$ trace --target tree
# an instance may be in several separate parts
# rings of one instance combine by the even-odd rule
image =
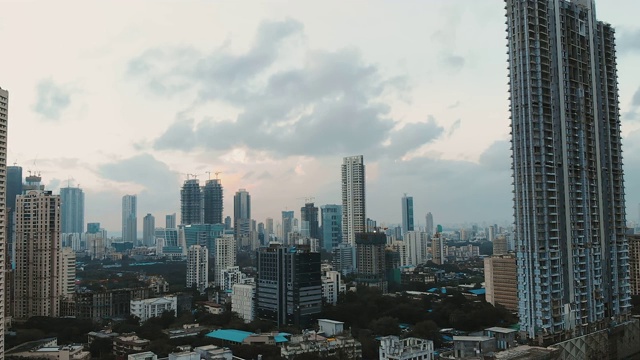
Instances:
[[[385,316],[371,322],[368,328],[376,335],[381,336],[396,335],[400,335],[400,329],[398,319],[389,316]]]

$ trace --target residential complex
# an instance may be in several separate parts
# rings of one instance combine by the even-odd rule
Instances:
[[[626,229],[624,179],[622,161],[615,44],[613,27],[596,19],[595,2],[591,0],[538,0],[534,1],[506,0],[507,21],[514,199],[517,257],[519,310],[521,331],[528,337],[546,343],[555,342],[607,328],[610,323],[626,319],[630,309],[628,246],[625,236]]]
[[[494,255],[484,259],[484,274],[486,295],[486,301],[494,305],[500,304],[511,311],[518,311],[518,300],[517,296],[518,292],[516,261],[514,255]]]
[[[7,176],[7,140],[8,112],[9,94],[7,90],[0,88],[0,185],[0,244],[7,243],[6,229],[11,227],[11,221],[8,217],[9,213],[7,209],[7,200],[14,202],[14,198],[6,199],[7,195],[14,196],[7,192],[8,179]],[[11,264],[7,262],[7,258],[14,259],[11,256],[7,257],[7,247],[0,245],[0,360],[4,359],[5,312],[8,304],[5,303],[6,298],[5,277],[5,269],[11,268]],[[10,242],[14,240],[9,238]]]
[[[387,293],[386,266],[385,249],[387,240],[386,233],[378,232],[372,233],[357,233],[356,237],[357,277],[356,282],[360,285],[371,287],[379,288],[383,293]]]
[[[145,299],[141,299],[131,300],[130,305],[130,314],[140,319],[141,322],[145,321],[152,317],[159,317],[166,311],[170,311],[177,312],[177,296],[163,296],[165,297],[160,297]]]
[[[341,167],[342,183],[342,241],[354,246],[356,241],[356,234],[366,232],[365,195],[365,166],[363,160],[363,155],[355,156],[345,157]]]
[[[186,287],[196,287],[200,293],[204,293],[209,284],[208,271],[209,259],[207,247],[198,245],[193,245],[189,247],[187,255],[187,264]]]

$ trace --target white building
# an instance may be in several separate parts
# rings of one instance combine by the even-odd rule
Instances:
[[[433,341],[413,337],[409,338],[401,339],[397,336],[387,336],[380,339],[379,356],[379,360],[434,360],[434,348]]]
[[[208,275],[208,268],[209,260],[207,247],[198,245],[193,245],[188,249],[187,260],[186,287],[191,287],[196,286],[200,294],[205,292],[209,282]]]
[[[76,257],[75,252],[72,248],[64,247],[61,252],[61,260],[60,264],[61,268],[61,274],[59,278],[60,284],[60,295],[63,297],[71,297],[75,292],[76,264]]]
[[[342,215],[343,241],[355,247],[355,234],[365,232],[366,228],[365,201],[365,167],[362,154],[358,156],[344,157],[341,168],[342,176]]]
[[[215,273],[215,285],[221,287],[224,281],[224,277],[223,270],[236,265],[236,242],[234,236],[230,234],[226,234],[216,239]]]
[[[346,292],[346,286],[342,280],[342,276],[340,272],[336,271],[326,271],[322,278],[322,285],[323,297],[326,302],[334,305],[337,303],[339,294]]]
[[[228,348],[224,347],[220,347],[213,345],[207,345],[205,346],[197,347],[193,350],[199,354],[200,354],[201,359],[210,360],[232,360],[233,356],[232,351]]]
[[[187,352],[171,353],[169,354],[168,359],[171,360],[200,360],[200,355],[198,352],[194,352],[186,351]]]
[[[152,352],[148,351],[144,352],[132,354],[127,355],[127,360],[157,360],[158,358],[156,354]]]
[[[344,322],[326,319],[319,319],[318,322],[319,329],[321,333],[328,337],[343,333],[344,331]]]
[[[247,323],[253,321],[255,317],[255,284],[235,284],[232,288],[231,303],[232,301],[232,312],[234,312]]]
[[[394,251],[395,251],[399,254],[400,262],[400,266],[406,266],[410,264],[410,258],[407,244],[403,241],[398,240],[394,241],[393,241],[392,245],[391,245]]]
[[[231,290],[235,284],[240,284],[244,283],[246,276],[245,274],[241,272],[239,266],[230,266],[223,270],[222,271],[222,280],[220,286],[221,290]]]
[[[138,317],[142,323],[152,317],[156,317],[161,316],[164,311],[172,311],[177,312],[177,296],[165,296],[161,297],[138,300],[130,300],[130,311],[131,315]]]
[[[428,234],[424,232],[412,231],[408,231],[404,236],[404,242],[406,243],[408,252],[408,264],[413,265],[419,265],[425,263],[427,260],[427,252]]]

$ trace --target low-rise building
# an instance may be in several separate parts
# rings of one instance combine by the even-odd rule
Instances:
[[[225,310],[225,306],[214,302],[212,301],[205,301],[201,302],[198,302],[198,305],[200,305],[204,311],[214,315],[218,315],[222,314]]]
[[[326,302],[334,305],[337,304],[339,294],[346,292],[346,286],[342,280],[342,274],[337,271],[325,271],[322,278],[322,289],[323,297]]]
[[[517,346],[516,338],[517,330],[507,328],[499,327],[492,327],[484,330],[485,335],[496,339],[496,348],[499,350],[505,350]]]
[[[380,360],[434,360],[434,346],[433,341],[419,338],[409,338],[401,339],[397,336],[387,336],[380,339],[379,356]]]
[[[55,360],[90,360],[91,356],[90,352],[84,350],[84,346],[76,344],[61,346],[57,344],[57,338],[51,338],[38,341],[30,342],[6,351],[5,356],[6,359],[17,358],[17,359],[32,358],[40,360],[44,359]]]
[[[453,336],[454,348],[454,355],[456,359],[463,359],[469,357],[477,357],[492,354],[497,350],[496,345],[496,339],[488,336]]]
[[[200,360],[200,354],[197,352],[189,351],[185,351],[187,352],[171,353],[169,354],[168,359],[171,360]]]
[[[213,345],[209,345],[205,346],[197,347],[193,350],[199,354],[201,359],[210,360],[232,360],[233,356],[232,351],[228,348],[224,347],[220,347]]]
[[[255,317],[255,284],[235,284],[232,289],[231,301],[232,305],[232,312],[234,312],[247,323],[253,321]]]
[[[139,338],[136,334],[132,333],[130,334],[124,334],[113,339],[113,351],[114,355],[119,356],[125,356],[131,354],[138,353],[146,351],[149,346],[150,340]]]
[[[133,354],[129,354],[127,357],[127,360],[158,360],[158,358],[156,354],[152,352],[148,351],[146,352],[137,353]]]
[[[162,331],[171,339],[187,337],[194,337],[200,334],[201,332],[210,330],[211,328],[194,323],[195,324],[185,324],[180,328],[168,329]]]
[[[294,359],[299,355],[307,353],[312,353],[321,354],[326,357],[338,356],[342,359],[358,359],[362,358],[362,350],[360,342],[349,336],[338,336],[326,337],[316,332],[312,331],[299,335],[292,336],[290,341],[282,344],[281,349],[281,356],[287,359]]]
[[[318,324],[320,332],[327,336],[333,336],[337,334],[340,334],[344,332],[344,322],[326,319],[319,319]]]
[[[115,337],[119,336],[119,334],[110,330],[100,330],[102,331],[95,332],[93,331],[88,333],[88,342],[87,340],[88,345],[91,345],[94,340],[99,339],[107,339],[112,341]]]
[[[130,311],[131,315],[138,317],[141,322],[145,321],[153,317],[160,317],[164,311],[172,311],[177,314],[177,296],[165,296],[154,298],[138,300],[131,300],[130,305]]]

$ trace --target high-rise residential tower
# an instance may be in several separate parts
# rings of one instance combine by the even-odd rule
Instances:
[[[342,184],[342,213],[343,241],[355,246],[356,233],[364,233],[366,229],[365,200],[365,167],[362,154],[357,156],[344,157],[341,168]]]
[[[282,237],[281,241],[285,244],[288,244],[288,241],[289,233],[293,232],[294,211],[282,211]]]
[[[545,342],[553,342],[603,329],[628,316],[630,305],[628,246],[625,236],[625,197],[623,177],[614,28],[596,19],[594,0],[506,0],[508,43],[513,172],[520,328],[530,338]]]
[[[0,130],[3,130],[0,133],[0,244],[5,244],[7,240],[5,230],[10,223],[8,220],[6,208],[7,207],[6,198],[6,185],[7,181],[6,174],[7,131],[8,121],[8,102],[9,92],[0,88]],[[5,246],[0,246],[0,360],[4,360],[4,331],[5,319],[4,317],[6,304],[5,303],[5,270],[9,264],[5,263],[6,259]]]
[[[135,244],[137,239],[137,195],[125,195],[122,199],[122,242],[131,242]]]
[[[84,229],[84,200],[85,200],[83,191],[78,187],[71,187],[60,188],[61,204],[61,225],[62,233],[82,233]]]
[[[205,224],[223,224],[223,189],[220,179],[212,179],[206,181],[205,185],[202,189],[203,197],[203,215]]]
[[[198,179],[187,179],[183,184],[180,194],[181,194],[181,225],[198,224],[203,224],[203,198]]]
[[[402,218],[402,229],[403,235],[410,231],[414,231],[414,221],[413,200],[413,196],[407,196],[405,193],[401,200]]]
[[[301,232],[303,236],[305,236],[316,239],[320,239],[319,229],[318,212],[318,207],[315,206],[314,203],[306,203],[304,207],[301,208]]]
[[[431,212],[428,212],[426,216],[426,231],[429,236],[433,236],[434,234],[434,227],[433,216]]]
[[[27,319],[33,316],[59,316],[59,303],[62,292],[60,279],[63,269],[61,250],[60,205],[60,196],[54,195],[49,191],[35,190],[28,190],[25,194],[17,197],[16,206],[16,244],[15,297],[14,316],[18,319]]]
[[[143,219],[143,246],[151,246],[155,245],[155,218],[152,214],[148,213]]]
[[[251,196],[248,191],[244,189],[239,189],[233,199],[233,232],[236,237],[236,241],[242,235],[248,235],[251,231]]]
[[[200,293],[204,293],[208,285],[208,263],[209,259],[207,246],[193,245],[189,247],[187,255],[187,264],[186,287],[196,287]]]

